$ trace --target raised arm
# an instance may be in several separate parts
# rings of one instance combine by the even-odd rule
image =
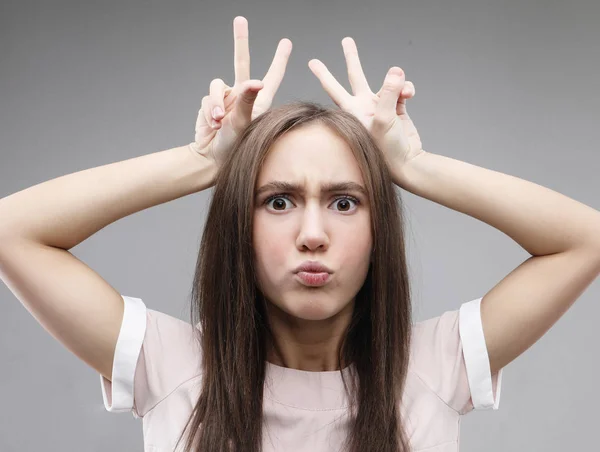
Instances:
[[[113,358],[123,316],[123,302],[120,294],[95,272],[71,254],[69,250],[109,224],[134,213],[202,190],[212,185],[222,160],[239,132],[249,124],[253,116],[269,107],[283,76],[291,48],[289,40],[281,40],[273,64],[264,80],[249,80],[248,22],[240,16],[234,20],[236,82],[231,88],[218,78],[210,84],[210,94],[203,99],[196,123],[195,141],[187,145],[81,171],[44,182],[0,199],[0,278],[43,327],[66,347],[111,381]],[[222,109],[213,114],[214,106]]]
[[[600,212],[552,190],[521,179],[423,150],[418,133],[406,110],[406,99],[415,95],[414,85],[407,81],[401,68],[393,67],[389,70],[382,87],[376,94],[371,91],[361,68],[355,43],[351,38],[344,38],[343,43],[353,94],[348,93],[319,60],[313,60],[308,64],[337,105],[355,114],[370,131],[384,154],[396,184],[417,195],[478,219],[505,233],[532,255],[502,280],[483,297],[481,304],[481,317],[492,375],[496,373],[530,347],[552,327],[600,273]]]
[[[89,169],[50,180],[18,192],[0,200],[0,277],[25,307],[48,332],[76,355],[107,378],[111,380],[113,357],[123,315],[123,302],[120,294],[95,272],[73,255],[68,250],[114,221],[141,210],[200,190],[209,186],[214,176],[216,166],[211,161],[192,152],[188,145],[120,162]]]

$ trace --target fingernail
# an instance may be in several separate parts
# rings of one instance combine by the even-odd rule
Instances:
[[[401,68],[393,67],[388,70],[388,75],[394,77],[392,76],[401,77],[404,73],[404,72]]]
[[[213,116],[215,119],[218,115],[219,116],[223,115],[223,111],[219,106],[215,106],[213,110]]]

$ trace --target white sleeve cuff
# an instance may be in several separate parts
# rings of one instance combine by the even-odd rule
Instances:
[[[482,297],[461,305],[459,317],[459,330],[470,390],[474,409],[484,410],[490,408],[497,410],[499,406],[501,391],[502,369],[498,372],[496,386],[496,395],[494,399],[493,385],[487,349],[482,325],[480,308]]]
[[[105,409],[110,412],[131,412],[133,408],[134,396],[134,379],[136,367],[146,330],[146,307],[141,299],[121,295],[124,301],[124,313],[115,351],[112,370],[112,382],[100,374],[102,393]]]

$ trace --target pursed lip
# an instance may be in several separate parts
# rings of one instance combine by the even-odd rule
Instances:
[[[325,272],[330,274],[334,272],[329,268],[323,264],[317,261],[305,261],[294,270],[294,273],[304,272],[319,273],[323,273]]]

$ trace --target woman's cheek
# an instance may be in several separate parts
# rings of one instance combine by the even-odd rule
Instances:
[[[285,248],[278,239],[275,236],[268,244],[265,248],[265,252],[263,256],[264,262],[264,266],[269,270],[270,274],[275,275],[276,272],[281,272],[286,270],[289,264],[285,260]]]
[[[281,277],[280,273],[284,272],[290,264],[285,261],[285,246],[276,234],[266,235],[263,236],[257,237],[255,252],[258,262],[258,266],[263,277],[273,282]]]

